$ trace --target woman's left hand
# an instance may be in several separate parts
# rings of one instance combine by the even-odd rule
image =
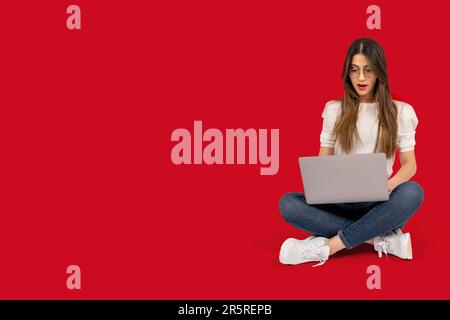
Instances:
[[[388,192],[390,193],[394,190],[397,185],[394,181],[390,180],[388,180]]]

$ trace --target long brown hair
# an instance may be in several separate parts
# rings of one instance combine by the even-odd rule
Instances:
[[[391,97],[388,83],[387,68],[385,57],[382,47],[375,41],[369,38],[359,38],[352,43],[348,49],[342,73],[342,79],[344,82],[344,97],[340,99],[342,107],[341,113],[335,125],[333,132],[345,153],[350,153],[353,149],[355,139],[361,140],[358,133],[356,124],[359,111],[360,98],[353,86],[350,77],[350,69],[353,56],[359,53],[366,56],[377,79],[374,88],[374,100],[377,104],[379,121],[377,138],[373,152],[378,152],[385,153],[387,158],[391,158],[395,154],[397,143],[397,108]]]

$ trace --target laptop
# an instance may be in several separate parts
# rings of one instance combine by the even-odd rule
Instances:
[[[306,201],[307,204],[315,204],[338,203],[360,202],[383,201],[389,200],[386,156],[385,153],[367,153],[363,154],[352,154],[323,156],[299,157],[299,163]]]

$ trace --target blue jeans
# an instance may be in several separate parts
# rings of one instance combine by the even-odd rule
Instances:
[[[397,186],[391,193],[388,201],[321,204],[310,205],[306,203],[304,193],[298,192],[291,192],[284,194],[279,202],[279,209],[285,221],[301,230],[306,231],[314,235],[330,238],[338,234],[347,249],[353,248],[369,240],[393,230],[404,227],[406,223],[420,207],[424,198],[423,188],[415,181],[407,181]]]

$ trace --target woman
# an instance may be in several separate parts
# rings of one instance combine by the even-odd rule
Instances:
[[[380,257],[383,251],[405,259],[413,259],[410,233],[403,234],[401,229],[422,204],[424,196],[423,190],[419,184],[409,180],[416,173],[416,164],[414,151],[415,141],[415,130],[419,122],[412,106],[404,102],[392,100],[389,89],[386,62],[383,50],[377,42],[368,38],[362,38],[354,41],[348,49],[342,73],[344,84],[344,98],[327,102],[322,114],[323,124],[320,140],[320,156],[343,154],[381,152],[386,154],[387,162],[388,189],[390,196],[388,201],[306,205],[304,194],[299,192],[290,192],[282,196],[278,206],[284,219],[290,224],[314,235],[304,240],[290,238],[284,241],[280,250],[279,259],[282,264],[298,264],[317,260],[321,266],[332,255],[345,248],[351,249],[365,242],[373,244]],[[391,178],[393,164],[398,146],[401,169]]]

